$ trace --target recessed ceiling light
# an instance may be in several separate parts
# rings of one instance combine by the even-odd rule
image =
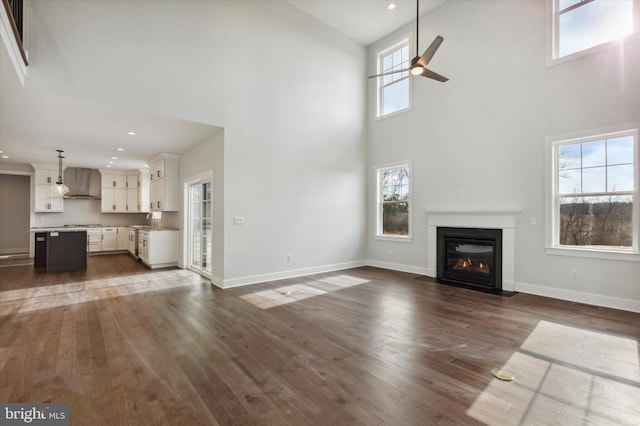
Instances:
[[[111,164],[110,166],[109,164],[105,167],[110,168],[111,168]]]
[[[10,157],[6,155],[2,155],[3,160],[4,159],[8,159]]]
[[[109,161],[108,164],[113,164],[114,162],[113,161]]]
[[[112,160],[116,160],[119,158],[114,156],[113,155]]]
[[[117,148],[118,151],[124,151],[124,148]]]
[[[130,131],[129,130],[128,135],[133,136],[137,133],[134,133],[136,132]]]
[[[388,6],[388,10],[394,10],[396,7],[396,5],[394,1],[390,1],[392,2],[389,2]]]

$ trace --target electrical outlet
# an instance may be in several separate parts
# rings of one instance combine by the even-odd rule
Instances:
[[[233,218],[233,224],[236,225],[244,225],[244,217],[242,216],[236,216],[234,217]]]
[[[536,217],[530,217],[530,225],[534,226],[537,225],[537,221]]]
[[[571,278],[578,278],[578,270],[576,269],[571,269],[570,274]]]
[[[287,257],[287,262],[291,262],[293,257],[292,254],[288,254]]]

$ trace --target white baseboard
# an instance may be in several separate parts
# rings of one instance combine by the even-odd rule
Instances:
[[[319,273],[329,272],[359,267],[366,265],[366,261],[362,260],[356,261],[326,265],[315,267],[298,269],[265,274],[228,279],[222,280],[222,284],[213,282],[216,286],[226,289],[241,286],[255,284],[270,281],[292,278]]]
[[[368,259],[360,261],[355,261],[272,273],[229,279],[223,279],[219,277],[212,277],[211,281],[213,285],[224,289],[260,283],[269,281],[299,277],[319,273],[329,272],[365,266],[369,266],[432,277],[436,276],[435,271],[425,267]],[[514,291],[591,305],[623,310],[640,313],[640,300],[633,300],[549,287],[519,282],[513,282]]]
[[[29,253],[29,248],[27,247],[25,248],[12,248],[0,249],[0,255],[4,255],[27,254]]]
[[[211,283],[217,287],[222,288],[220,289],[224,288],[223,285],[223,278],[217,276],[213,276],[213,274],[210,279]]]
[[[548,287],[531,284],[515,282],[515,291],[525,293],[565,300],[580,303],[640,313],[640,300],[632,300],[589,293]]]
[[[368,259],[365,265],[375,267],[403,272],[412,273],[422,275],[428,275],[428,269],[424,267],[415,266],[413,265],[401,264],[370,259]]]

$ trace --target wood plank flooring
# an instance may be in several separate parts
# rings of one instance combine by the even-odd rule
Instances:
[[[640,314],[594,307],[522,294],[504,297],[439,284],[407,274],[366,267],[225,290],[217,289],[199,276],[183,269],[148,270],[127,255],[91,256],[86,273],[40,274],[29,265],[0,267],[0,402],[69,402],[72,425],[380,425],[640,425]],[[491,370],[497,367],[513,372],[516,380],[506,383],[492,377]]]

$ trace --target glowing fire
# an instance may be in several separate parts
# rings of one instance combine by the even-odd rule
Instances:
[[[459,270],[487,274],[491,273],[489,265],[487,263],[480,261],[473,261],[469,257],[465,258],[461,258],[453,265],[452,270]]]

